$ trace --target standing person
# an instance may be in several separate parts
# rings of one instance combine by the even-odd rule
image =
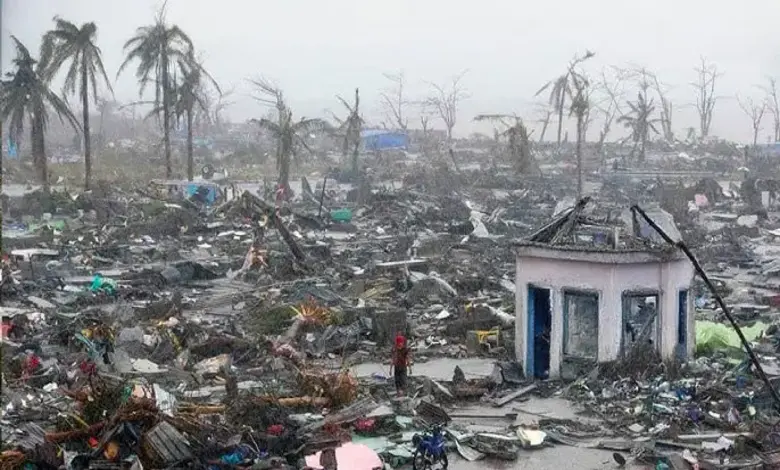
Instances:
[[[396,391],[398,396],[403,396],[405,391],[408,371],[410,364],[410,352],[407,344],[406,337],[399,333],[395,339],[395,346],[393,350],[392,357],[391,371],[394,376]]]
[[[320,459],[320,466],[325,470],[338,470],[338,465],[335,450],[333,447],[329,447],[321,452]]]

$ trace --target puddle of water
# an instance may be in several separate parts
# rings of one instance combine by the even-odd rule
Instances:
[[[425,376],[435,380],[451,380],[455,366],[460,366],[467,378],[475,378],[487,376],[492,372],[494,361],[490,359],[473,358],[461,359],[439,358],[425,362],[415,363],[412,367],[412,375]],[[374,374],[378,374],[387,376],[389,373],[389,364],[371,363],[364,363],[352,367],[352,372],[359,377],[368,377]]]

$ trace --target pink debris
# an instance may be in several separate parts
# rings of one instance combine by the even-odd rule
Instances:
[[[335,452],[338,468],[352,470],[372,470],[383,467],[382,461],[378,454],[365,445],[352,443],[344,444],[337,448]],[[321,451],[317,453],[306,457],[306,466],[315,469],[324,469],[320,462]]]

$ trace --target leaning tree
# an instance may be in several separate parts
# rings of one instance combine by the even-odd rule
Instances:
[[[10,137],[17,143],[24,129],[24,121],[29,118],[33,161],[39,181],[45,193],[49,193],[48,164],[45,148],[45,133],[49,118],[49,114],[52,109],[62,121],[67,121],[77,133],[81,131],[80,125],[65,101],[49,88],[47,81],[43,77],[41,65],[32,56],[29,51],[15,36],[10,36],[16,50],[16,55],[12,62],[14,69],[7,74],[0,87],[0,122],[8,122]]]

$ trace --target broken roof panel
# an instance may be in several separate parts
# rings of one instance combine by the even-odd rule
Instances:
[[[582,199],[572,207],[564,209],[561,203],[557,206],[552,220],[524,240],[517,243],[521,245],[546,245],[570,249],[575,248],[605,251],[666,251],[672,248],[640,217],[636,217],[630,209],[620,210],[616,208],[587,206],[591,199],[587,197]],[[671,214],[661,209],[652,209],[646,212],[665,231],[677,242],[682,238]]]

